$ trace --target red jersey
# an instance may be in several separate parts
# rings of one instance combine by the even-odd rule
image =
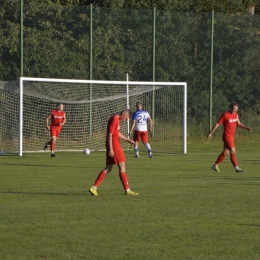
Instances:
[[[51,114],[51,126],[59,126],[61,122],[62,123],[64,120],[64,111],[61,111],[53,110]]]
[[[112,134],[112,143],[113,147],[118,146],[120,146],[120,140],[119,136],[120,130],[120,124],[118,116],[113,115],[115,116],[110,117],[108,121],[107,128],[107,134],[110,133]],[[108,147],[108,141],[106,138],[106,144]]]
[[[228,111],[224,113],[223,113],[219,119],[218,122],[219,124],[223,124],[223,136],[230,135],[228,136],[233,136],[235,135],[236,127],[238,123],[238,115],[237,113],[233,113],[233,114]]]

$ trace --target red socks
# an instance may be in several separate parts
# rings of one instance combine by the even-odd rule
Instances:
[[[238,166],[237,159],[236,158],[236,154],[235,153],[231,153],[230,156],[231,161],[234,167]]]
[[[230,153],[230,159],[234,167],[238,166],[237,160],[236,158],[236,154],[234,153]],[[225,155],[222,153],[221,153],[218,158],[215,164],[219,165],[223,160],[226,156],[227,155]]]
[[[124,172],[119,172],[120,179],[123,185],[125,190],[129,189],[128,179],[126,173]],[[99,175],[96,180],[93,186],[97,187],[101,184],[104,179],[105,179],[106,175],[105,171],[101,171],[99,174]]]
[[[226,156],[224,153],[221,153],[218,158],[215,164],[219,165],[223,160]]]
[[[98,187],[104,179],[105,179],[106,175],[105,171],[101,171],[95,182],[93,186]]]
[[[126,173],[124,172],[119,172],[120,179],[123,185],[125,190],[129,189],[128,179]]]
[[[51,141],[51,145],[50,143],[51,147],[51,151],[54,151],[54,146],[55,146],[54,142]]]

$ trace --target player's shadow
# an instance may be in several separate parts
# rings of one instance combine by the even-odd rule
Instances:
[[[1,163],[1,165],[10,166],[19,166],[34,167],[57,167],[54,165],[47,165],[43,164],[45,165],[35,164],[21,164],[7,163]]]
[[[243,161],[250,162],[257,162],[259,165],[259,159],[243,159]]]
[[[0,154],[1,157],[16,157],[19,155],[17,154],[2,154],[4,153]]]
[[[57,167],[56,163],[55,165],[44,164],[40,165],[42,164],[22,164],[6,163],[1,163],[1,165],[10,166],[17,166],[32,167],[49,167],[54,168],[52,167]],[[74,170],[75,166],[73,165],[69,166],[65,165],[67,166],[62,166],[60,167],[69,168],[73,168]],[[77,168],[87,169],[86,168],[86,166],[81,166],[83,167],[77,166]],[[96,167],[92,167],[90,168],[97,170],[95,169],[99,169],[101,168],[97,166]],[[88,169],[90,169],[89,167]]]
[[[247,177],[243,178],[243,175],[241,178],[237,177],[232,177],[224,176],[226,177],[222,178],[223,180],[230,181],[240,181],[242,180],[243,182],[240,184],[244,184],[248,185],[249,184],[260,185],[260,182],[258,181],[260,181],[260,177]],[[244,183],[244,181],[254,181],[259,182],[259,183],[248,183]]]
[[[260,229],[260,224],[237,224],[240,226],[253,227],[259,227]]]
[[[9,191],[5,191],[7,192],[0,191],[0,194],[3,195],[47,195],[58,196],[56,195],[61,196],[86,196],[86,192],[82,193],[78,193],[64,192],[21,192]]]

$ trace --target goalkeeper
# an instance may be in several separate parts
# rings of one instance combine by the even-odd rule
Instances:
[[[149,131],[152,132],[152,126],[153,122],[148,112],[142,109],[142,104],[138,102],[137,102],[136,106],[137,110],[133,113],[132,118],[132,124],[130,132],[130,136],[131,134],[134,128],[135,128],[133,139],[135,143],[134,147],[135,153],[135,158],[140,158],[138,145],[140,138],[141,140],[145,146],[147,148],[149,157],[152,158],[152,152],[150,144],[148,142],[148,134],[147,119],[149,122]]]

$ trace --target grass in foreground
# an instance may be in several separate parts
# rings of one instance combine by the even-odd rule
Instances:
[[[221,142],[205,142],[201,141],[188,143],[188,155],[179,155],[155,154],[151,160],[146,153],[141,154],[141,159],[135,159],[132,152],[127,152],[127,171],[131,189],[139,193],[137,197],[125,196],[118,175],[116,166],[98,189],[99,197],[90,196],[88,191],[105,163],[104,153],[97,152],[87,156],[80,153],[57,153],[57,158],[50,158],[49,153],[35,154],[27,154],[23,157],[7,156],[0,156],[0,198],[1,202],[0,221],[1,232],[0,241],[0,259],[7,259],[172,259],[260,259],[260,242],[259,197],[260,193],[259,160],[260,155],[256,141],[236,140],[239,166],[246,169],[246,173],[236,173],[227,157],[220,167],[221,173],[212,171],[211,167],[223,147]]]

